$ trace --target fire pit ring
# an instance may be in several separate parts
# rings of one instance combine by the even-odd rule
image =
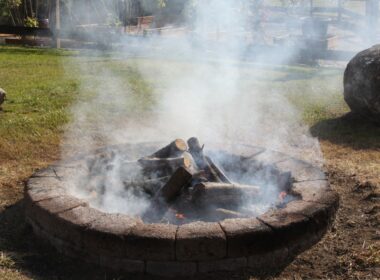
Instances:
[[[299,195],[300,199],[289,202],[283,208],[269,211],[255,218],[228,219],[217,222],[196,222],[182,225],[162,224],[148,224],[127,215],[105,213],[90,207],[86,201],[77,198],[67,193],[64,179],[74,174],[86,158],[85,154],[63,163],[57,163],[35,173],[27,182],[25,193],[26,218],[37,236],[49,241],[58,251],[68,256],[125,273],[134,273],[170,277],[192,276],[202,273],[210,273],[220,271],[240,271],[248,269],[254,274],[260,274],[277,271],[287,265],[300,253],[308,249],[320,240],[332,223],[339,205],[339,197],[330,187],[323,172],[318,168],[307,163],[284,154],[247,145],[239,145],[239,154],[258,154],[254,159],[272,163],[280,170],[286,172],[290,171],[294,180],[292,188],[293,192]],[[131,144],[117,147],[126,151],[133,152],[138,144]]]

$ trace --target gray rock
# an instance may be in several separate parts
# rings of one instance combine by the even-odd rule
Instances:
[[[358,53],[348,64],[344,74],[344,97],[352,112],[357,113],[376,122],[380,123],[380,45],[376,45],[359,53]]]
[[[6,96],[6,92],[2,89],[0,87],[0,107],[4,101]]]

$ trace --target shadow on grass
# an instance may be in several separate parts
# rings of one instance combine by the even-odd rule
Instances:
[[[7,268],[16,270],[32,279],[64,279],[81,280],[85,279],[102,280],[115,279],[120,280],[127,279],[136,280],[140,279],[153,280],[161,278],[144,275],[128,275],[112,272],[93,265],[84,263],[64,256],[58,253],[46,242],[34,236],[32,228],[25,222],[25,211],[23,199],[15,204],[0,212],[0,251],[11,257],[13,265]],[[253,277],[248,273],[238,273],[223,272],[199,276],[191,279],[208,280],[214,279],[223,280],[231,279],[242,280],[248,280]],[[254,278],[257,279],[271,279],[270,275]],[[174,279],[186,279],[190,280],[190,278],[171,278]],[[4,268],[0,262],[0,269]]]
[[[367,149],[380,149],[380,126],[352,113],[348,113],[342,117],[320,121],[310,128],[310,131],[313,136],[322,140],[326,140],[336,144],[348,146],[356,150]]]

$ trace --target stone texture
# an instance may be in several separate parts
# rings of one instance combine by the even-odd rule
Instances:
[[[278,170],[283,173],[286,172],[291,172],[292,176],[296,182],[318,180],[322,180],[326,178],[326,176],[322,170],[311,165],[303,161],[294,159],[287,159],[287,160],[276,163],[275,165]]]
[[[173,278],[178,277],[190,277],[194,276],[197,272],[197,266],[195,262],[159,262],[149,261],[147,262],[146,273],[149,274],[164,277],[169,277]]]
[[[193,222],[189,224],[183,225],[179,227],[176,237],[176,255],[177,259],[182,261],[197,260],[211,260],[225,258],[227,251],[227,247],[226,236],[218,223]]]
[[[54,167],[49,166],[49,167],[41,169],[35,172],[31,177],[31,178],[38,177],[57,177],[55,172],[53,168]]]
[[[31,204],[30,203],[26,209],[26,215],[40,225],[42,225],[45,230],[49,231],[49,229],[54,229],[57,219],[58,214],[65,211],[81,206],[88,206],[87,202],[70,196],[60,196],[49,199],[44,200]]]
[[[303,201],[314,202],[324,204],[328,206],[328,210],[330,219],[334,218],[334,215],[337,210],[339,206],[339,198],[338,194],[330,189],[328,182],[323,180],[314,181],[295,183],[293,186],[293,191],[297,194],[301,195]]]
[[[286,205],[285,210],[289,213],[296,213],[301,214],[311,219],[315,224],[315,229],[323,228],[328,226],[328,220],[329,220],[328,216],[327,205],[318,203],[304,201],[302,200],[298,200],[290,202]]]
[[[78,246],[82,246],[83,241],[82,236],[85,229],[90,226],[91,222],[98,220],[103,214],[103,213],[93,208],[80,206],[75,208],[58,214],[55,225],[51,230],[52,233],[57,236],[64,240],[68,240],[68,242],[73,243]]]
[[[116,272],[125,273],[144,273],[145,268],[145,264],[144,261],[140,260],[132,260],[119,258],[111,257],[100,255],[99,258],[99,262],[100,266],[109,268],[110,269]]]
[[[177,229],[177,226],[165,224],[143,224],[141,223],[134,227],[128,235],[126,240],[127,244],[127,254],[129,258],[136,259],[150,260],[165,261],[175,260],[175,237]]]
[[[293,201],[287,204],[286,208],[284,210],[289,213],[301,214],[309,218],[309,225],[303,233],[303,234],[299,239],[292,243],[288,243],[289,253],[295,255],[307,249],[313,245],[320,240],[327,230],[331,222],[327,205],[318,203],[307,202],[300,200],[298,201]]]
[[[289,256],[287,247],[283,247],[273,251],[269,251],[258,255],[253,255],[248,258],[248,267],[254,270],[254,274],[260,274],[268,272],[274,272],[280,269],[284,266],[288,264],[291,260],[290,256]]]
[[[258,217],[258,219],[266,224],[271,227],[274,232],[274,237],[273,242],[276,243],[276,246],[288,246],[288,244],[293,243],[299,241],[302,236],[307,232],[310,225],[310,219],[300,214],[296,213],[289,213],[284,210],[277,210],[275,211],[270,211]]]
[[[40,238],[42,242],[47,242],[53,246],[57,251],[67,256],[79,259],[86,262],[92,263],[99,264],[99,257],[96,255],[91,255],[70,243],[66,242],[66,241],[59,238],[55,237],[41,228],[41,227],[31,220],[27,220],[32,227],[35,234]]]
[[[86,165],[84,161],[76,161],[75,163],[69,164],[65,164],[55,165],[53,168],[54,172],[58,177],[63,179],[68,178],[72,178],[73,176],[78,177],[82,176],[86,176],[88,171]]]
[[[62,196],[46,200],[41,201],[36,203],[36,205],[46,211],[47,211],[52,214],[56,214],[81,206],[88,206],[88,203],[83,200],[71,196],[65,195],[67,196]]]
[[[292,191],[296,194],[297,194],[301,196],[303,200],[308,201],[312,201],[314,202],[319,200],[325,192],[327,192],[331,190],[329,184],[327,180],[316,180],[312,181],[308,181],[296,183],[293,183]]]
[[[222,271],[235,271],[242,270],[247,267],[247,258],[242,257],[244,258],[232,258],[214,261],[207,261],[199,262],[198,265],[198,269],[200,273],[204,273]]]
[[[26,192],[25,196],[27,203],[32,202],[30,203],[35,203],[44,200],[64,195],[67,193],[61,181],[55,177],[35,177],[29,179],[26,186]]]
[[[130,234],[132,230],[139,222],[139,221],[126,215],[101,213],[103,214],[97,216],[97,219],[91,222],[83,232],[83,248],[94,254],[104,255],[122,258],[126,258],[128,249],[126,240],[128,235]]]
[[[380,45],[376,45],[357,54],[348,64],[344,74],[344,97],[346,102],[353,112],[357,113],[380,124]]]
[[[266,225],[261,222],[255,218],[249,219],[228,219],[220,222],[220,224],[227,237],[227,245],[228,243],[227,253],[228,257],[235,257],[248,256],[272,249],[275,244],[273,242],[273,231]]]

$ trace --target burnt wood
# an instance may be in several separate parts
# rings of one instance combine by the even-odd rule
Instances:
[[[158,196],[164,198],[165,202],[170,202],[174,200],[175,198],[179,196],[183,188],[189,183],[192,178],[192,174],[186,168],[182,167],[179,167],[174,173],[166,184],[159,190],[158,195]]]

